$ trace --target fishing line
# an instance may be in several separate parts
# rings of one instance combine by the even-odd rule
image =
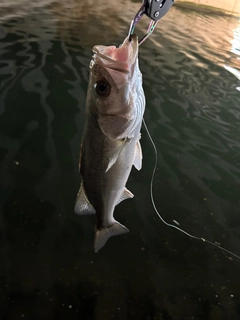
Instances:
[[[198,240],[200,240],[218,248],[239,259],[240,259],[240,256],[239,256],[219,245],[203,238],[195,236],[172,224],[165,221],[157,209],[155,203],[153,195],[153,183],[157,166],[158,158],[157,148],[156,147],[148,129],[144,119],[143,118],[143,123],[146,130],[148,136],[153,147],[155,155],[155,161],[154,168],[152,174],[150,186],[150,191],[151,199],[153,206],[154,209],[161,221],[167,226],[175,229],[183,233],[189,237]]]

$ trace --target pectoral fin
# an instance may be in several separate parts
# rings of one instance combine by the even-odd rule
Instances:
[[[115,221],[115,223],[111,226],[107,228],[99,230],[96,231],[95,242],[94,246],[95,252],[98,252],[106,243],[110,237],[126,233],[130,232],[129,231],[126,227],[119,223],[120,222]]]
[[[117,144],[115,148],[111,149],[107,154],[108,163],[107,168],[105,172],[106,172],[115,164],[123,149],[126,143],[127,139],[125,139],[117,141]]]
[[[135,147],[135,151],[133,164],[137,170],[140,170],[142,167],[142,160],[143,156],[142,155],[142,151],[140,143],[140,141],[138,140]]]
[[[118,200],[116,204],[117,205],[121,202],[126,199],[132,198],[135,196],[125,187],[122,194]]]
[[[84,188],[83,183],[81,183],[80,189],[78,193],[76,201],[74,210],[76,214],[83,215],[95,214],[96,212],[94,208],[89,201]]]

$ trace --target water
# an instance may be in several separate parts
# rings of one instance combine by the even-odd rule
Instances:
[[[0,319],[144,319],[203,319],[240,319],[240,299],[239,260],[205,243],[188,238],[183,234],[162,224],[153,209],[149,190],[154,161],[154,153],[144,128],[141,141],[144,155],[143,167],[140,173],[133,169],[127,187],[135,194],[135,198],[121,203],[115,210],[116,218],[130,229],[129,235],[112,238],[100,252],[95,254],[93,250],[95,217],[77,217],[73,211],[75,197],[79,187],[78,156],[84,121],[84,109],[88,78],[88,68],[93,44],[119,45],[126,35],[130,21],[140,6],[140,1],[61,1],[2,0],[0,8],[0,180],[1,200],[0,229]],[[239,21],[235,18],[200,13],[172,8],[149,40],[141,46],[139,56],[147,102],[145,118],[158,150],[158,165],[153,187],[156,206],[167,222],[177,221],[183,230],[217,243],[240,255],[240,95],[239,88],[240,56]],[[142,36],[149,20],[145,19],[135,30]]]

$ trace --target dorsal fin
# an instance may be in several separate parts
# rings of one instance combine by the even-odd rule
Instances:
[[[133,164],[137,170],[140,170],[142,167],[142,160],[143,156],[142,155],[142,151],[140,143],[140,141],[138,140],[135,147],[135,151]]]

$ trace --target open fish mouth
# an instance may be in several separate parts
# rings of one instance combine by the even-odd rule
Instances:
[[[131,40],[127,37],[124,41],[118,48],[115,46],[108,46],[98,45],[94,46],[93,51],[94,55],[93,56],[94,62],[104,67],[125,72],[128,72],[137,59],[138,53],[138,39],[136,35],[131,36]]]

